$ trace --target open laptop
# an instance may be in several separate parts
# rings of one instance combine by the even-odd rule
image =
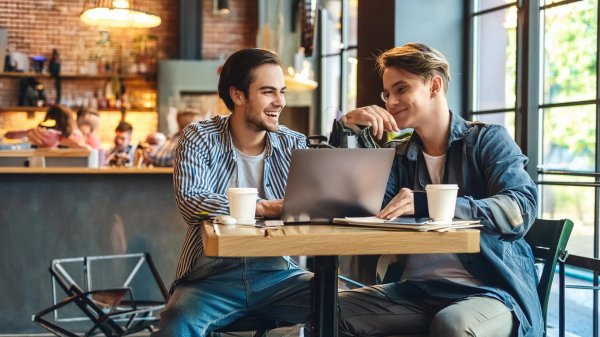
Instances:
[[[354,217],[363,216],[370,216],[378,213],[381,207],[395,152],[395,149],[358,149],[336,148],[334,149],[301,149],[293,150],[291,163],[281,218],[284,223],[331,223],[333,218],[350,216]]]

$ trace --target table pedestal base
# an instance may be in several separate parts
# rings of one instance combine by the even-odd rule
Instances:
[[[316,337],[337,337],[338,333],[338,276],[338,256],[315,256],[314,261],[314,277],[311,283],[312,301],[311,305],[312,311],[311,336]]]

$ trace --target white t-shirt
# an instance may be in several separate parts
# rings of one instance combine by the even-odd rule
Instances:
[[[482,283],[475,279],[464,267],[456,254],[449,253],[447,254],[414,254],[409,257],[402,275],[402,280],[418,280],[447,279],[456,282],[471,285],[481,285]],[[433,184],[440,184],[443,179],[446,155],[438,156],[431,156],[423,152],[423,154],[428,171]]]
[[[230,187],[256,187],[258,192],[258,197],[264,199],[265,195],[263,183],[264,165],[264,160],[266,156],[266,152],[265,150],[260,154],[256,156],[250,156],[245,154],[233,146],[236,152],[236,166],[228,185]]]

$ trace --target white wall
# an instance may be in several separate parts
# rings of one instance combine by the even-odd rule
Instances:
[[[466,46],[463,40],[466,23],[463,19],[464,5],[463,0],[395,0],[396,14],[395,45],[399,46],[411,42],[421,42],[439,51],[449,60],[452,79],[449,86],[449,103],[450,109],[462,115],[462,83],[465,79],[463,75],[463,56],[466,51]]]

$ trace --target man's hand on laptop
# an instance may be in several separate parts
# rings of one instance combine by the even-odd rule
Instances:
[[[407,188],[402,188],[398,194],[377,214],[377,217],[385,219],[393,219],[403,215],[414,214],[414,206],[413,191]]]
[[[283,199],[269,200],[262,199],[257,202],[256,207],[256,216],[268,218],[280,218],[282,210],[283,204]]]

